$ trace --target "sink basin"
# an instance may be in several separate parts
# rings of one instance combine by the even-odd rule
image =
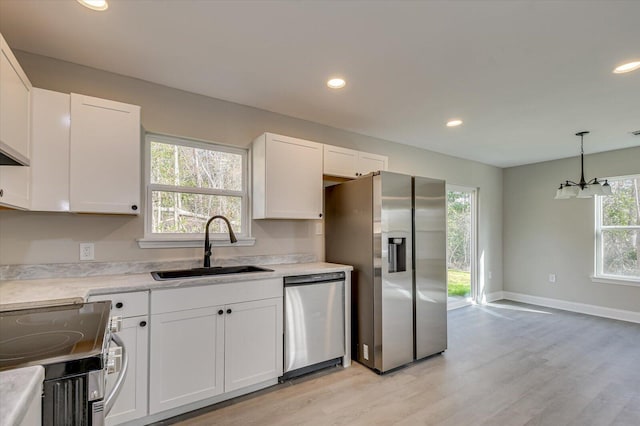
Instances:
[[[227,266],[221,267],[199,268],[162,271],[155,271],[151,272],[152,277],[156,280],[160,281],[167,280],[185,278],[190,278],[215,275],[238,274],[242,273],[263,272],[273,272],[273,270],[251,265],[242,265],[238,266]]]

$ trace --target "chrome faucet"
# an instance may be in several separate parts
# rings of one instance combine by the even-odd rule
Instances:
[[[237,238],[236,238],[229,221],[226,217],[219,215],[215,215],[210,218],[207,222],[205,228],[204,254],[204,267],[209,269],[210,265],[210,260],[212,252],[211,250],[212,246],[210,242],[209,235],[209,226],[211,222],[215,219],[221,219],[225,221],[228,229],[230,241],[232,243],[237,243]]]

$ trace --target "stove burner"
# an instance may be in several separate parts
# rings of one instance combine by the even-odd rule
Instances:
[[[65,349],[71,347],[84,338],[84,333],[78,331],[64,330],[56,330],[44,332],[34,333],[0,341],[0,347],[2,350],[0,353],[0,361],[6,361],[34,357],[38,357]]]

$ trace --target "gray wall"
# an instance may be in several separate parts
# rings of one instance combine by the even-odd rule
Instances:
[[[562,180],[579,180],[580,166],[579,157],[504,169],[504,246],[504,290],[531,295],[640,312],[640,286],[635,287],[591,282],[590,278],[594,269],[594,199],[554,200],[555,191]],[[585,156],[585,178],[640,174],[640,147],[632,148]],[[548,276],[551,272],[557,275],[557,283],[548,283]]]
[[[479,188],[479,252],[484,254],[485,271],[492,271],[492,280],[486,284],[487,291],[502,291],[502,169],[345,131],[274,113],[178,90],[144,81],[23,52],[17,50],[16,55],[34,86],[62,92],[73,92],[140,105],[142,124],[147,131],[194,138],[247,148],[256,136],[267,131],[389,156],[389,168],[394,171],[444,179],[451,183]],[[1,211],[0,216],[0,264],[28,264],[78,262],[78,242],[95,241],[96,261],[110,261],[197,258],[202,254],[200,249],[139,249],[135,240],[143,236],[143,218],[137,217]],[[219,248],[214,251],[214,257],[263,254],[313,253],[323,259],[323,237],[315,235],[315,221],[273,220],[257,220],[252,222],[252,232],[257,241],[254,247]]]

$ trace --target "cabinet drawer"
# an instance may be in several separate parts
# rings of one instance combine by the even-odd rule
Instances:
[[[148,300],[148,291],[144,291],[140,292],[121,293],[92,296],[88,297],[90,302],[97,301],[112,300],[112,308],[111,312],[113,316],[120,316],[124,318],[127,318],[136,316],[147,315],[149,311]]]
[[[267,279],[218,284],[205,285],[193,287],[155,290],[151,291],[151,315],[155,314],[224,305],[232,303],[244,302],[279,297],[283,297],[283,278],[273,278]]]

